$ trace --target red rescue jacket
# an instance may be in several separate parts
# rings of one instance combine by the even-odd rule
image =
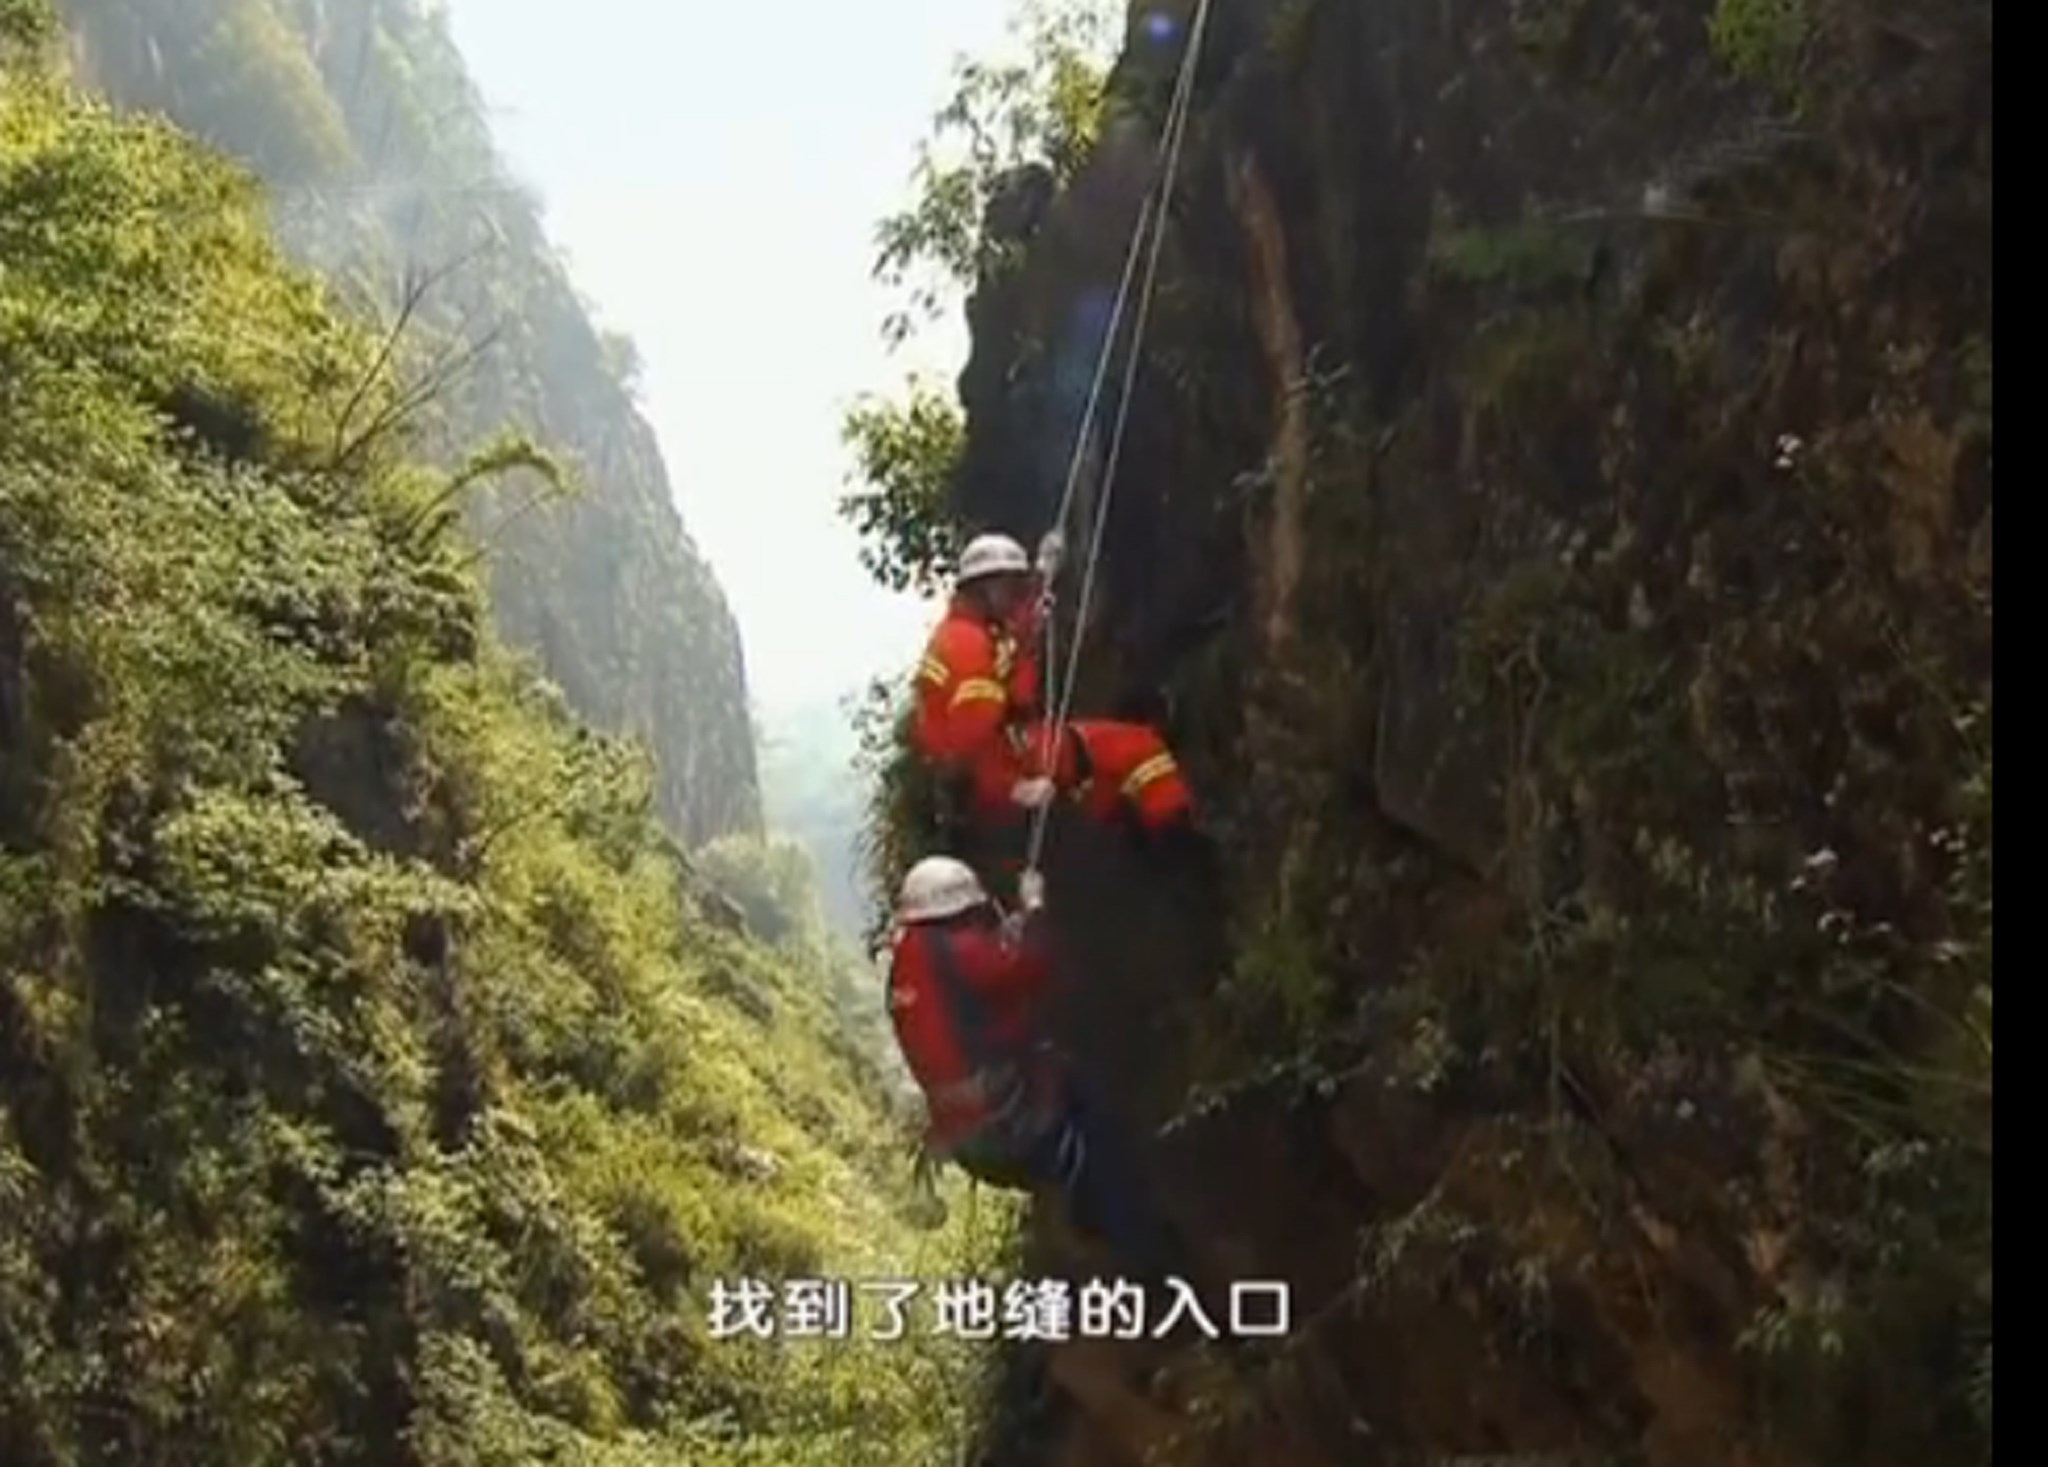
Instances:
[[[1040,701],[1040,674],[1037,655],[1038,619],[1035,610],[1022,612],[1008,623],[991,622],[965,601],[956,597],[929,639],[919,669],[915,736],[919,752],[931,759],[971,763],[997,741],[1007,728],[1033,717]]]
[[[925,1094],[930,1120],[928,1139],[941,1148],[991,1124],[1010,1120],[1017,1106],[1031,1102],[1039,1080],[1031,1057],[1036,1041],[1035,1007],[1050,980],[1050,964],[1042,943],[1030,925],[1022,942],[1013,945],[996,926],[960,922],[951,924],[912,924],[901,929],[895,939],[889,981],[889,1007],[896,1034],[907,1064]]]
[[[1011,788],[1022,779],[1046,773],[1066,784],[1072,781],[1071,754],[1063,749],[1059,768],[1047,769],[1044,733],[1038,726],[1043,690],[1040,656],[1043,611],[1037,599],[1030,600],[1008,623],[994,623],[957,597],[931,636],[919,667],[912,742],[920,756],[969,777],[979,803],[992,807],[1006,807]]]

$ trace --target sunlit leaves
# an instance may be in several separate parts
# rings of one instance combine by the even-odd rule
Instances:
[[[906,295],[906,305],[885,321],[884,337],[897,344],[976,281],[988,263],[982,229],[984,209],[1005,173],[1024,165],[1041,165],[1058,184],[1074,176],[1092,148],[1101,113],[1107,57],[1124,9],[1110,0],[1025,0],[1011,26],[1022,54],[1001,61],[961,59],[955,67],[955,90],[919,151],[911,203],[878,226],[877,276]],[[901,402],[865,401],[848,412],[842,427],[861,487],[841,498],[839,509],[860,534],[862,563],[879,582],[894,590],[937,591],[958,539],[948,509],[949,486],[964,444],[964,423],[957,405],[930,388],[915,385]]]
[[[958,290],[973,283],[979,260],[981,213],[997,180],[1008,170],[1027,163],[1044,164],[1061,183],[1073,175],[1092,147],[1100,115],[1107,52],[1124,8],[1108,0],[1024,0],[1011,27],[1022,57],[1005,61],[959,60],[955,66],[955,92],[935,118],[931,136],[920,146],[911,204],[878,225],[876,275],[907,293],[907,305],[885,323],[885,336],[898,343],[922,320],[934,319]]]
[[[9,62],[13,54],[32,53],[52,39],[56,32],[56,20],[48,0],[0,0],[0,66]]]
[[[641,749],[594,736],[477,630],[482,607],[448,516],[474,482],[509,473],[550,481],[553,462],[516,435],[491,441],[439,472],[399,463],[403,434],[334,462],[336,417],[373,373],[374,342],[331,316],[315,283],[281,264],[243,180],[160,125],[131,123],[11,72],[0,122],[0,994],[8,1041],[0,1126],[0,1228],[0,1435],[22,1460],[365,1461],[657,1461],[894,1462],[942,1456],[936,1350],[860,1358],[704,1351],[691,1299],[708,1275],[750,1265],[900,1272],[911,1266],[890,1124],[828,1026],[830,992],[806,964],[706,930],[684,896]],[[721,1410],[752,1448],[685,1447],[683,1422]],[[773,1179],[734,1181],[716,1161],[742,1143],[777,1155]],[[727,973],[768,997],[769,1027],[719,995]]]
[[[327,406],[326,395],[361,372],[367,348],[361,337],[325,313],[316,283],[284,272],[248,182],[165,127],[120,121],[98,108],[50,103],[0,108],[0,260],[6,261],[0,323],[0,414],[17,394],[56,391],[75,374],[114,375],[129,389],[124,400],[102,395],[106,412],[156,406],[181,387],[256,409],[286,443],[310,436]]]
[[[539,649],[580,712],[610,730],[644,736],[659,753],[658,795],[665,820],[687,840],[758,822],[758,791],[741,708],[744,696],[737,630],[709,568],[678,524],[652,432],[633,411],[637,366],[630,342],[599,330],[543,230],[538,199],[507,176],[442,6],[290,0],[65,0],[84,74],[124,106],[159,111],[246,162],[275,190],[269,206],[295,257],[319,264],[354,316],[369,323],[369,358],[334,362],[328,371],[347,407],[320,414],[322,461],[417,457],[454,472],[474,442],[509,427],[545,444],[592,489],[569,504],[546,478],[520,471],[447,497],[409,483],[407,505],[433,503],[409,528],[452,543],[457,524],[471,532],[473,564],[490,579],[497,624],[522,645]],[[333,125],[340,126],[349,158],[328,157]],[[246,394],[218,390],[212,393],[239,406]],[[277,404],[266,402],[264,422],[278,424]]]
[[[948,491],[964,445],[964,419],[956,404],[929,388],[915,385],[904,403],[866,402],[849,411],[841,433],[856,455],[857,475],[863,486],[840,499],[840,510],[862,536],[861,562],[878,581],[892,589],[935,593],[948,575],[958,538],[947,511]]]

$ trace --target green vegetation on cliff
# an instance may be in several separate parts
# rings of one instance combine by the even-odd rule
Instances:
[[[274,247],[255,186],[170,126],[121,118],[41,71],[37,7],[0,9],[0,768],[0,1458],[23,1467],[94,1463],[619,1463],[900,1464],[941,1459],[972,1346],[710,1340],[705,1291],[717,1276],[897,1276],[961,1263],[962,1232],[911,1234],[896,1132],[812,977],[778,954],[708,926],[685,896],[642,754],[595,737],[488,632],[474,549],[446,511],[468,476],[417,466],[401,370]],[[360,440],[339,430],[349,418],[389,425]],[[491,461],[546,465],[509,444]]]
[[[1052,189],[1072,178],[1092,150],[1104,113],[1104,55],[1121,6],[1112,0],[1022,0],[1010,28],[1014,54],[995,61],[963,59],[956,64],[953,92],[933,120],[931,136],[920,148],[911,202],[878,225],[875,276],[902,295],[904,304],[882,323],[885,340],[899,343],[971,289],[979,278],[1011,268]],[[863,400],[846,413],[841,432],[855,456],[857,487],[841,500],[841,512],[862,538],[862,562],[884,586],[933,594],[941,588],[960,538],[946,500],[964,448],[964,422],[955,396],[914,380],[901,398]]]
[[[1191,1238],[1227,1238],[1230,1266],[1293,1278],[1304,1326],[1255,1408],[1189,1430],[1181,1462],[1340,1461],[1358,1423],[1393,1457],[1575,1450],[1666,1464],[1989,1461],[1993,1365],[1991,6],[1643,0],[1624,6],[1299,2],[1219,9],[1103,560],[1080,703],[1162,707],[1232,869],[1228,947],[1169,956],[1199,912],[1154,906],[1142,870],[1111,881],[1055,826],[1051,903],[1095,1003],[1075,1031],[1110,1058],[1097,1083],[1165,1128],[1170,1210]],[[874,496],[854,507],[878,571],[917,565],[961,526],[1038,526],[1059,422],[1052,342],[1110,288],[1144,157],[1108,132],[1020,253],[978,273],[962,397],[918,406],[948,434],[866,433]],[[934,841],[928,792],[878,716],[874,844],[896,862]],[[1106,1422],[1081,1406],[1057,1447],[991,1451],[996,1463],[1085,1460]],[[1131,41],[1111,86],[1133,85],[1175,47]],[[1168,1007],[1188,1040],[1159,1042]]]
[[[669,829],[690,844],[761,823],[739,633],[713,575],[680,523],[654,435],[632,400],[637,366],[630,341],[597,326],[543,233],[538,205],[507,176],[443,10],[417,0],[195,0],[171,6],[133,0],[62,0],[80,79],[125,107],[159,113],[252,168],[270,187],[273,219],[294,256],[323,270],[352,306],[376,317],[425,416],[419,451],[450,466],[473,444],[510,429],[548,442],[588,490],[564,503],[521,474],[480,486],[464,506],[470,527],[487,547],[492,610],[507,641],[535,656],[578,714],[606,732],[635,737],[653,749],[657,806]],[[354,430],[376,419],[358,408]]]

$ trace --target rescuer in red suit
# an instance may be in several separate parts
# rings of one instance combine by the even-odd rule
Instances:
[[[1094,819],[1110,824],[1126,822],[1143,844],[1168,847],[1201,842],[1194,829],[1192,796],[1177,761],[1158,731],[1143,723],[1081,718],[1067,722],[1056,742],[1044,712],[1045,680],[1040,660],[1051,577],[1056,573],[1060,541],[1056,533],[1045,538],[1035,568],[1017,541],[999,533],[979,536],[966,547],[957,566],[954,593],[919,662],[912,734],[915,750],[963,790],[976,821],[984,827],[1018,826],[1028,813],[1064,794]]]
[[[1005,920],[970,866],[949,856],[933,856],[916,863],[903,882],[890,961],[889,1008],[901,1051],[927,1102],[926,1148],[993,1186],[1027,1190],[1049,1185],[1063,1192],[1074,1224],[1103,1241],[1137,1271],[1155,1268],[1165,1256],[1169,1237],[1146,1203],[1140,1172],[1115,1131],[1085,1101],[1070,1072],[1056,1062],[1040,1031],[1040,1006],[1053,974],[1037,911],[1042,897],[1033,878],[1024,882],[1024,911]]]

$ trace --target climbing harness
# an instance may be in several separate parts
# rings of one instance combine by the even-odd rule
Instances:
[[[1101,393],[1140,258],[1144,257],[1144,269],[1115,419],[1100,478],[1100,487],[1074,620],[1073,644],[1054,700],[1051,736],[1040,756],[1055,761],[1066,732],[1078,675],[1081,642],[1106,527],[1112,492],[1167,225],[1193,87],[1209,19],[1211,0],[1199,0],[1162,134],[1163,171],[1145,198],[1134,228],[1100,356],[1080,422],[1063,493],[1052,527],[1062,535],[1082,476]],[[1038,874],[1051,806],[1048,801],[1033,810],[1024,871],[1033,878]],[[1055,668],[1054,618],[1044,617],[1046,667]]]
[[[1070,1183],[1084,1159],[1082,1137],[1058,1129],[1066,1123],[1057,1099],[1064,1092],[1064,1074],[1055,1052],[1041,1043],[1022,1059],[1005,1053],[994,1037],[989,1006],[971,982],[947,933],[936,932],[924,949],[940,1003],[950,1016],[969,1074],[959,1081],[926,1087],[927,1100],[937,1104],[969,1103],[982,1108],[975,1130],[1011,1155],[1052,1140],[1057,1142],[1056,1179]],[[958,1157],[959,1140],[935,1147],[926,1134],[913,1150],[913,1192],[935,1200],[938,1170]],[[884,984],[894,989],[893,967]]]

